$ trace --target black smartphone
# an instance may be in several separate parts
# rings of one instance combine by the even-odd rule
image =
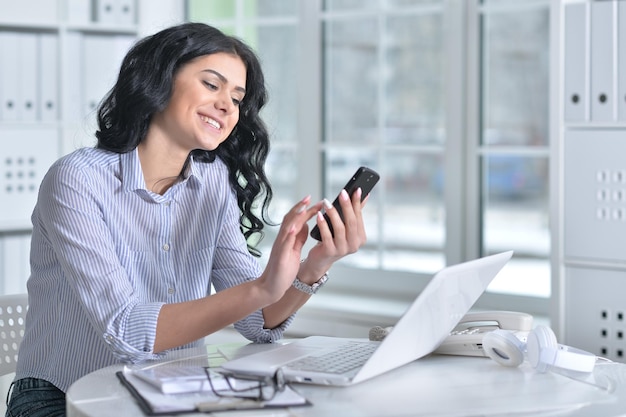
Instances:
[[[370,168],[361,166],[350,179],[344,188],[350,196],[360,187],[362,191],[361,202],[369,194],[380,178],[379,174]],[[310,236],[317,240],[321,240],[321,235],[317,223],[310,232]],[[342,220],[343,220],[343,213],[339,201],[339,196],[337,196],[333,203],[334,208],[337,210]],[[333,227],[327,214],[323,214],[329,226],[331,233],[333,233]]]

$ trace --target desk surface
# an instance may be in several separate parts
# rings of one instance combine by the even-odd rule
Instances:
[[[312,402],[313,406],[263,412],[255,411],[255,415],[290,416],[319,416],[340,415],[346,417],[389,416],[499,416],[513,414],[517,416],[626,416],[626,364],[599,364],[592,375],[582,381],[551,372],[540,374],[525,364],[518,368],[505,368],[486,358],[432,355],[351,387],[327,387],[297,384],[293,386]],[[119,382],[114,373],[123,366],[111,366],[86,375],[71,386],[67,393],[68,417],[145,416],[129,393]],[[186,363],[206,364],[207,357],[211,360],[221,356],[222,360],[271,348],[272,345],[212,344],[205,349],[178,352],[177,360],[183,358]],[[213,414],[234,417],[251,413],[230,411]],[[186,416],[207,416],[197,412]]]

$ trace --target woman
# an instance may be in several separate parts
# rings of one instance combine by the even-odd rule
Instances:
[[[325,279],[327,270],[340,258],[357,250],[365,241],[359,190],[351,199],[343,192],[341,202],[345,223],[327,201],[311,205],[309,196],[302,199],[285,215],[264,270],[258,265],[256,249],[247,244],[247,238],[262,232],[272,191],[263,169],[269,147],[268,134],[258,114],[267,97],[258,57],[244,43],[204,24],[188,23],[164,30],[135,44],[123,61],[117,83],[102,102],[98,114],[97,147],[77,150],[56,162],[44,178],[33,215],[31,276],[28,283],[29,309],[7,416],[49,416],[65,414],[65,392],[74,381],[93,370],[121,362],[137,362],[157,358],[169,349],[201,345],[203,337],[233,323],[239,332],[254,342],[271,342],[280,338],[296,312]],[[307,221],[315,216],[323,238],[301,263],[301,251],[308,235]],[[319,211],[325,206],[334,230],[334,238]],[[255,212],[255,201],[262,199],[260,219]],[[217,292],[209,296],[211,285]]]

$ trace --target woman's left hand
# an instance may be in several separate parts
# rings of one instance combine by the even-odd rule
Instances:
[[[345,256],[354,253],[366,242],[367,238],[362,216],[362,209],[367,199],[361,202],[362,189],[358,188],[351,198],[345,190],[340,191],[339,200],[344,220],[342,221],[338,211],[325,199],[325,205],[326,213],[330,220],[334,233],[334,237],[322,213],[317,213],[316,222],[320,230],[321,240],[310,250],[307,258],[300,268],[299,278],[307,276],[318,277],[313,282],[329,270],[333,263]]]

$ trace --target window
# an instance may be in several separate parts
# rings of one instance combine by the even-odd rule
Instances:
[[[298,25],[298,3],[290,0],[188,0],[187,5],[188,20],[209,23],[227,33],[245,40],[247,44],[254,48],[262,62],[269,96],[269,101],[263,111],[263,118],[271,135],[272,147],[266,166],[268,175],[275,191],[275,195],[270,214],[273,220],[280,221],[283,213],[302,197],[297,195],[294,179],[298,173],[295,154],[298,150],[297,114],[296,97],[298,89],[297,69]],[[262,242],[265,254],[274,237],[271,229],[267,236]]]
[[[443,10],[440,2],[368,2],[365,8],[362,2],[325,1],[322,18],[323,88],[323,145],[325,190],[339,190],[358,165],[367,165],[380,171],[382,180],[367,206],[368,247],[345,260],[356,265],[391,270],[409,269],[420,272],[434,272],[445,265],[445,211],[443,203],[443,156],[446,139],[444,107],[444,83]]]
[[[360,271],[345,286],[358,285],[360,291],[376,292],[381,287],[380,274],[385,274],[385,284],[401,292],[404,285],[412,292],[436,271],[448,264],[512,248],[516,252],[504,278],[495,280],[484,307],[525,309],[528,305],[511,303],[511,299],[540,300],[531,308],[546,314],[550,292],[548,190],[549,151],[548,122],[549,1],[475,0],[453,2],[442,0],[240,0],[224,1],[188,0],[188,19],[207,22],[245,39],[257,50],[263,62],[271,98],[264,115],[274,136],[268,171],[277,194],[271,211],[275,221],[310,189],[331,200],[359,165],[367,165],[381,173],[381,179],[366,206],[368,242],[365,248],[341,262],[346,271]],[[265,254],[273,240],[272,229],[262,243]]]
[[[484,0],[480,8],[481,29],[480,40],[481,49],[480,134],[477,155],[480,161],[481,185],[482,253],[490,253],[514,248],[515,255],[512,265],[519,280],[495,280],[490,290],[544,297],[550,296],[549,264],[548,260],[550,251],[548,207],[549,147],[548,127],[549,115],[549,5],[547,1],[533,2],[521,2],[510,0]]]

